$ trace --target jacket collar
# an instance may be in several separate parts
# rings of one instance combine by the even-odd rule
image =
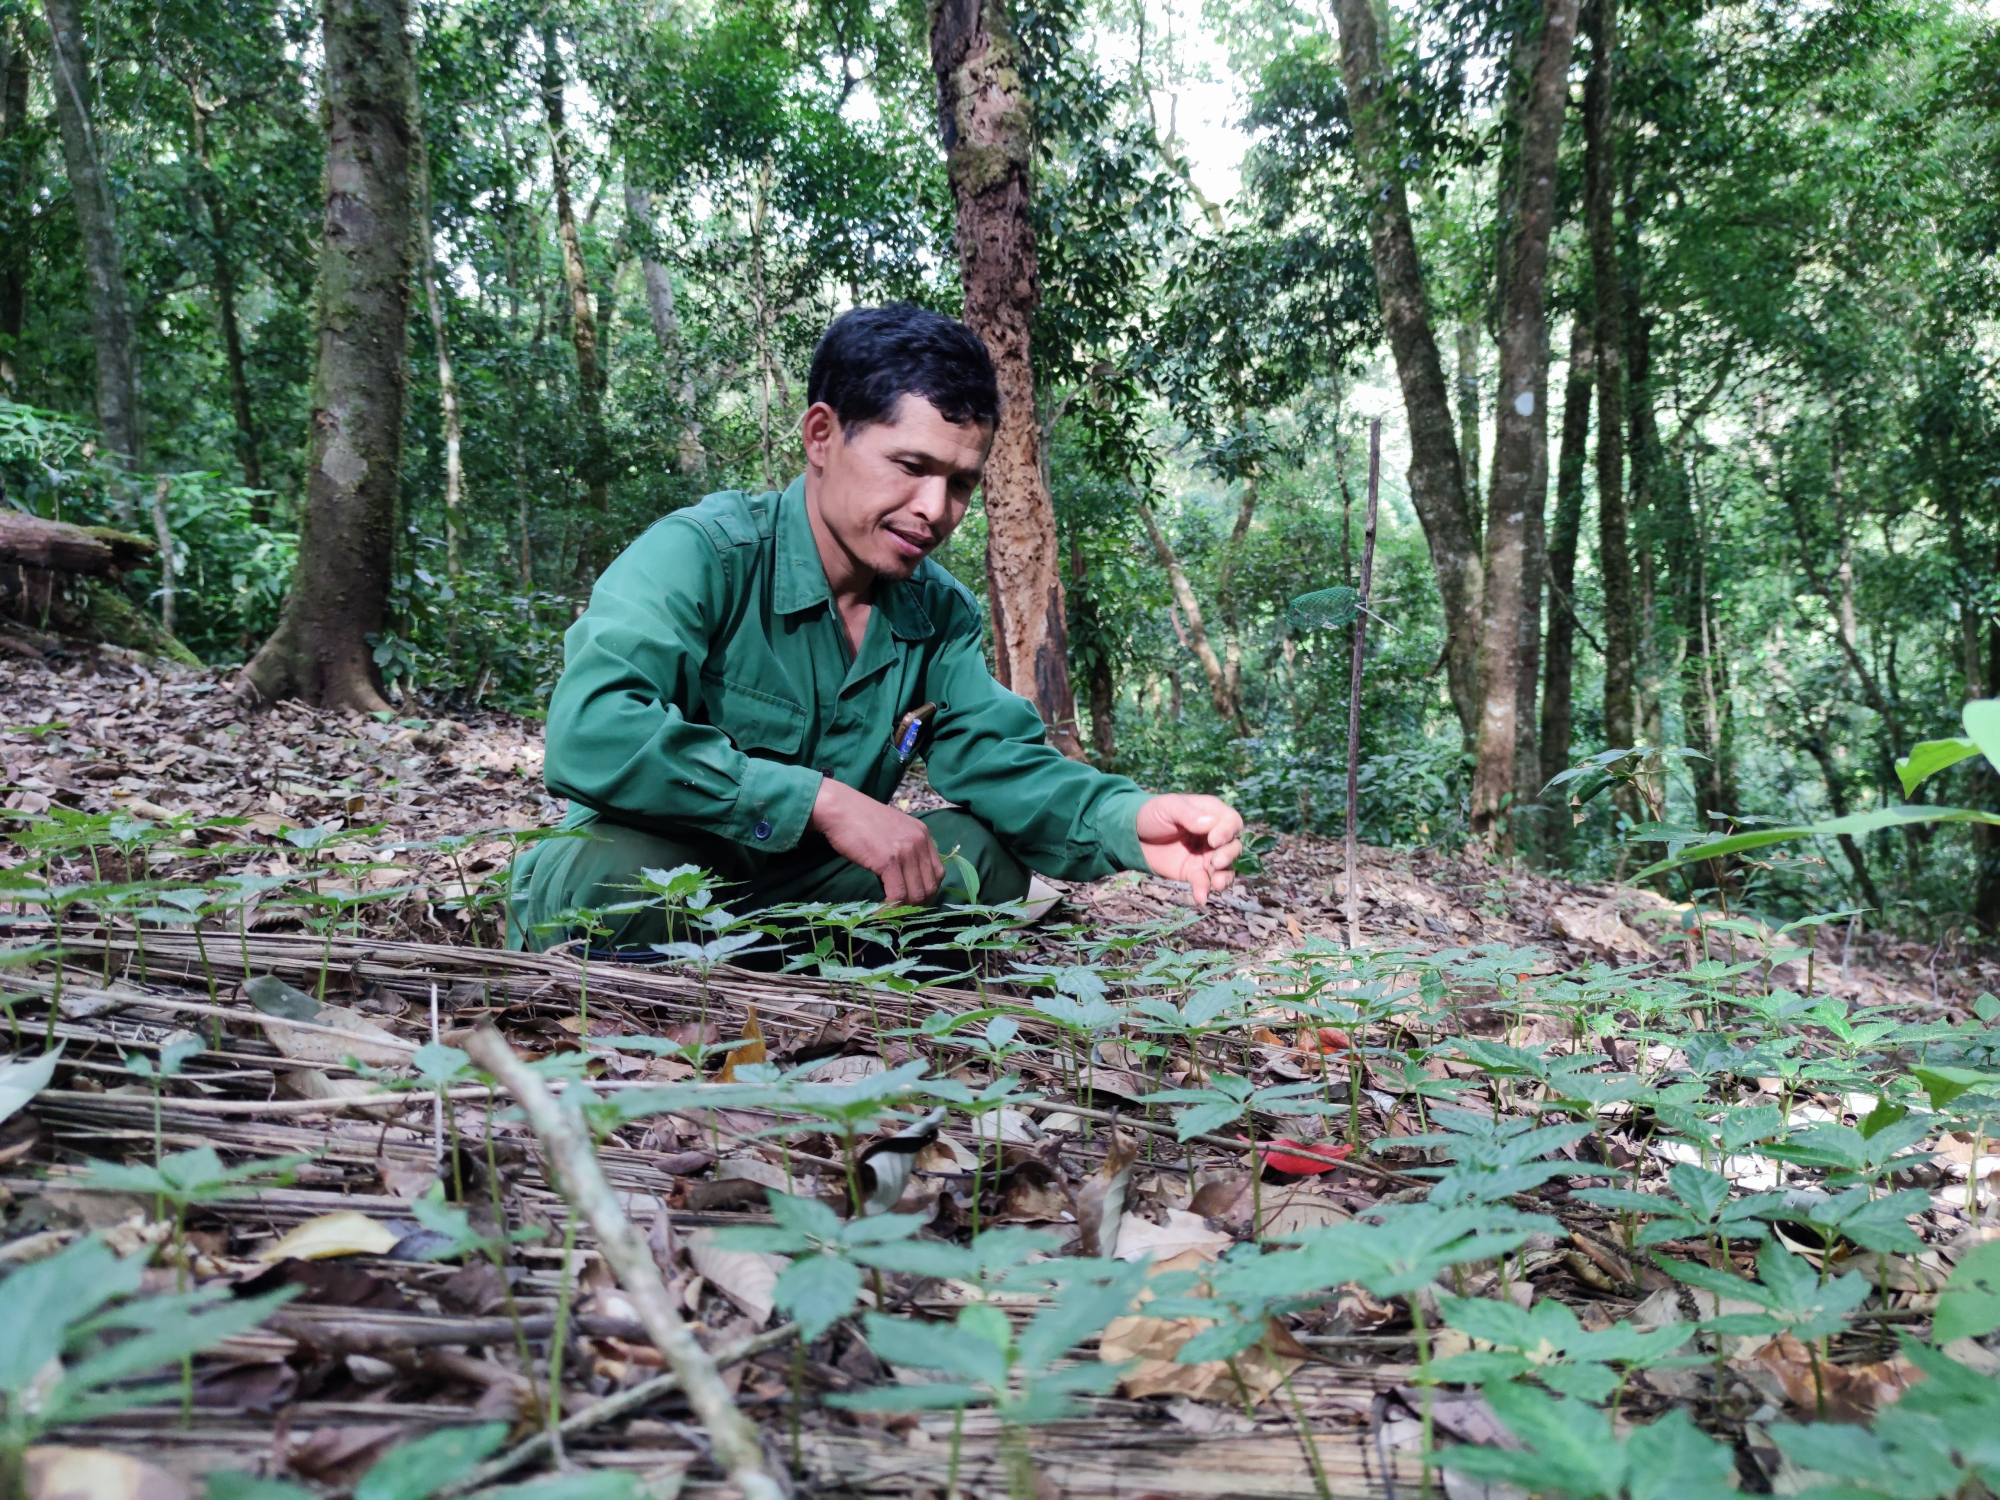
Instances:
[[[781,615],[821,607],[830,600],[830,589],[806,509],[804,476],[794,480],[780,496],[777,510],[772,608]],[[921,601],[922,587],[915,579],[877,584],[875,603],[897,638],[908,641],[929,639],[935,628]]]

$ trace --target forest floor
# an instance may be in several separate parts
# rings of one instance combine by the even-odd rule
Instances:
[[[56,1429],[46,1440],[135,1455],[156,1468],[116,1494],[191,1495],[214,1469],[253,1471],[342,1494],[399,1444],[439,1427],[490,1422],[492,1460],[441,1494],[547,1469],[545,1386],[557,1346],[565,1465],[635,1476],[645,1494],[724,1492],[701,1427],[659,1376],[662,1362],[584,1223],[569,1217],[520,1118],[489,1114],[485,1085],[408,1092],[412,1050],[493,1024],[526,1056],[572,1055],[598,1093],[683,1084],[767,1058],[825,1085],[855,1085],[918,1061],[974,1090],[995,1082],[994,1010],[1012,1014],[1025,1047],[1004,1061],[1035,1097],[928,1122],[896,1209],[944,1245],[996,1224],[1041,1228],[1058,1248],[1204,1271],[1245,1240],[1280,1240],[1424,1197],[1426,1102],[1447,1094],[1491,1120],[1542,1113],[1554,1096],[1494,1062],[1510,1047],[1664,1079],[1704,1054],[1651,1024],[1586,1025],[1571,996],[1614,1016],[1675,984],[1693,1028],[1787,990],[1818,998],[1834,1031],[1871,1016],[1944,1034],[1981,1025],[1974,998],[2000,987],[1995,955],[1828,925],[1788,953],[1774,932],[1682,927],[1683,910],[1640,888],[1580,885],[1431,850],[1362,850],[1359,956],[1343,957],[1341,847],[1322,838],[1282,837],[1254,873],[1197,913],[1184,889],[1136,874],[1062,887],[1063,904],[1000,964],[1027,978],[898,989],[846,969],[834,978],[497,952],[496,909],[517,837],[562,815],[542,790],[540,726],[499,713],[380,721],[286,705],[249,713],[221,677],[105,650],[0,657],[1,875],[88,887],[58,935],[23,901],[13,946],[61,940],[0,972],[18,1061],[62,1043],[48,1086],[0,1122],[0,1273],[47,1259],[92,1230],[121,1252],[154,1251],[145,1290],[171,1290],[179,1274],[238,1292],[298,1289],[284,1311],[195,1360],[191,1417],[170,1401]],[[772,1190],[849,1208],[854,1141],[777,1103],[690,1107],[686,1098],[611,1129],[598,1153],[623,1207],[781,1468],[812,1493],[1190,1496],[1414,1495],[1421,1480],[1417,1342],[1408,1299],[1350,1285],[1307,1308],[1287,1307],[1236,1361],[1174,1362],[1202,1320],[1125,1316],[1062,1341],[1068,1362],[1135,1360],[1116,1387],[1057,1420],[1014,1429],[990,1411],[849,1413],[822,1398],[922,1378],[884,1364],[849,1318],[800,1349],[776,1287],[783,1260],[721,1243],[716,1230],[771,1223]],[[1927,1197],[1908,1217],[1922,1248],[1873,1262],[1881,1305],[1816,1353],[1789,1336],[1731,1340],[1712,1365],[1627,1372],[1616,1428],[1680,1407],[1729,1445],[1747,1487],[1786,1482],[1768,1427],[1825,1413],[1861,1422],[1917,1378],[1886,1330],[1920,1328],[1953,1261],[1989,1231],[1966,1215],[1978,1140],[1944,1132],[1936,1162],[1892,1178]],[[1700,1158],[1612,1106],[1518,1202],[1553,1218],[1511,1256],[1459,1266],[1455,1286],[1520,1306],[1564,1304],[1587,1329],[1698,1320],[1703,1306],[1631,1241],[1631,1222],[1571,1194]],[[90,1186],[93,1164],[209,1149],[240,1165],[307,1152],[281,1185],[187,1201],[184,1250],[151,1194]],[[1783,1101],[1787,1124],[1858,1122],[1876,1100],[1849,1086],[1858,1053],[1796,1010],[1770,1024],[1847,1067],[1797,1079],[1709,1073],[1728,1104]],[[1237,1124],[1177,1135],[1167,1107],[1133,1102],[1165,1084],[1198,1089],[1230,1071],[1267,1090],[1308,1082],[1361,1113],[1349,1118],[1257,1108],[1258,1172]],[[1080,1034],[1048,1000],[1164,996],[1190,1014],[1206,987],[1234,985],[1239,1004],[1208,1037],[1142,1029],[1137,1008]],[[864,1297],[909,1317],[948,1316],[988,1294],[1021,1323],[1055,1295],[875,1271]],[[1502,1430],[1478,1390],[1445,1388],[1432,1411],[1441,1442],[1488,1442]],[[438,1230],[433,1183],[490,1236],[497,1220],[530,1236],[483,1259]],[[884,1097],[864,1142],[923,1116],[920,1088]],[[1774,1185],[1811,1186],[1825,1172],[1750,1155]],[[166,1058],[199,1043],[158,1093],[131,1060]],[[1369,1055],[1353,1073],[1350,1035],[1316,1032],[1312,1003],[1331,1010]],[[1097,979],[1038,991],[1029,963]],[[1451,1495],[1520,1493],[1446,1470]]]

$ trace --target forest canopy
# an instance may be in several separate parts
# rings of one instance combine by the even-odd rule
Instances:
[[[1460,844],[1593,878],[1628,875],[1703,837],[1924,802],[2000,806],[1993,768],[1974,755],[1906,794],[1896,764],[2000,688],[1999,37],[1989,9],[1959,0],[1428,0],[1148,4],[703,0],[680,4],[0,0],[0,509],[137,533],[156,549],[120,578],[125,601],[256,692],[395,712],[420,703],[542,711],[594,575],[651,522],[716,490],[782,488],[799,469],[805,369],[820,333],[845,307],[903,299],[967,318],[995,349],[1019,441],[940,560],[1010,623],[992,642],[996,675],[1036,699],[1058,745],[1149,784],[1223,793],[1269,829],[1334,831],[1345,821],[1350,629],[1294,601],[1361,582],[1372,423],[1381,422],[1380,525],[1368,602],[1357,815],[1369,840]],[[1796,853],[1666,876],[1783,914],[1848,906],[1938,938],[2000,926],[2000,829],[1910,822]],[[24,588],[0,597],[27,624],[46,618]]]

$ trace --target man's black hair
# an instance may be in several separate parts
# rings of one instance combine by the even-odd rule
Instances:
[[[889,419],[900,397],[913,394],[930,402],[949,422],[997,425],[1000,399],[992,358],[979,336],[961,322],[908,303],[893,303],[882,306],[853,308],[835,320],[818,344],[808,375],[808,404],[824,402],[832,408],[848,436],[864,425]]]

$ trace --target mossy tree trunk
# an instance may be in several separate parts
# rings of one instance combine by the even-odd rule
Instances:
[[[401,452],[413,255],[413,83],[403,0],[323,0],[325,103],[328,143],[308,496],[297,569],[277,629],[243,671],[237,690],[253,698],[303,697],[315,703],[373,711],[386,708],[367,637],[386,623]]]

